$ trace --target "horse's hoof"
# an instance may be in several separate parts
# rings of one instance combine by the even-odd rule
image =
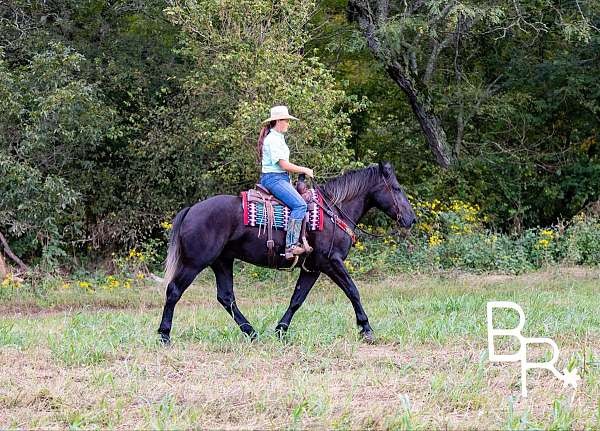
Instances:
[[[373,332],[370,330],[366,331],[361,331],[360,333],[363,339],[363,341],[367,343],[368,344],[374,344],[375,342],[375,338]]]
[[[171,344],[170,336],[166,334],[162,333],[160,333],[160,341],[163,345],[167,346]]]
[[[286,339],[287,333],[287,327],[283,326],[277,326],[275,329],[275,331],[277,336],[280,341],[284,341]]]
[[[247,337],[249,341],[253,342],[258,340],[258,334],[256,331],[252,330],[251,332],[243,332],[243,334]]]

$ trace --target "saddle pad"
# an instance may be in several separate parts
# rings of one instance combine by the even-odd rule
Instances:
[[[249,226],[263,226],[266,221],[266,214],[263,202],[248,202],[247,196],[247,192],[241,192],[243,213],[243,217],[244,225]],[[323,231],[323,211],[322,207],[311,202],[308,205],[308,211],[309,216],[308,229],[312,230]],[[290,208],[284,205],[273,204],[274,216],[275,221],[274,228],[278,230],[287,230],[287,224],[290,212]],[[322,198],[316,190],[310,189],[313,196],[313,200],[317,201],[321,206],[323,202]]]

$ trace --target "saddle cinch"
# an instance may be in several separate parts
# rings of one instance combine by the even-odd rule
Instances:
[[[245,210],[253,203],[262,204],[262,213],[259,215],[261,219],[257,224],[259,228],[258,235],[260,237],[262,228],[262,234],[267,233],[268,265],[276,268],[275,247],[273,236],[273,228],[276,227],[276,222],[285,227],[286,223],[281,217],[276,219],[274,205],[280,205],[288,210],[288,207],[281,201],[272,195],[270,191],[260,184],[256,184],[254,188],[242,193],[243,203]],[[313,248],[309,245],[306,234],[308,229],[309,218],[309,214],[313,213],[317,213],[320,209],[315,202],[316,192],[308,188],[301,173],[297,184],[296,189],[308,205],[308,210],[304,217],[301,230],[300,239],[307,255]],[[315,226],[311,226],[315,230],[322,230],[322,221]],[[254,225],[248,222],[248,216],[245,215],[245,223],[248,225]],[[298,259],[296,258],[292,267],[295,266]]]

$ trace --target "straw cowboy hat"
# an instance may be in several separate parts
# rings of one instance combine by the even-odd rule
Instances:
[[[289,115],[287,106],[283,106],[279,105],[281,106],[275,106],[271,108],[270,113],[270,117],[262,122],[265,123],[276,120],[287,119],[299,120],[299,119],[293,116]]]

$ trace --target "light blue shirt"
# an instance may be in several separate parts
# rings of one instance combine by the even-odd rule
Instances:
[[[263,143],[262,158],[262,173],[277,173],[286,172],[278,163],[281,159],[289,161],[289,149],[285,141],[284,135],[274,129],[270,129],[270,133],[265,138]]]

